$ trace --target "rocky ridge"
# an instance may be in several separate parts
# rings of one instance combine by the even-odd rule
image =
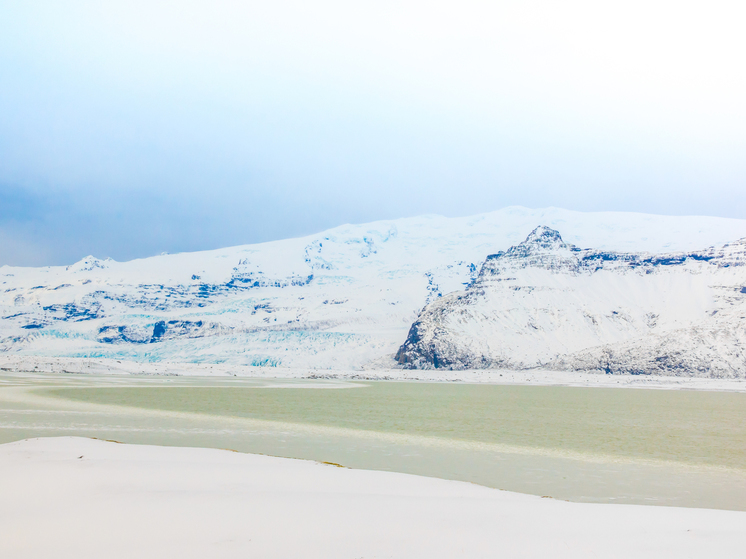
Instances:
[[[746,377],[746,239],[699,251],[652,254],[581,249],[563,241],[558,231],[547,227],[537,227],[522,243],[487,257],[475,281],[463,291],[450,294],[426,306],[412,326],[395,359],[406,368],[474,369],[478,368],[578,370],[597,370],[615,374],[658,374],[721,377]]]

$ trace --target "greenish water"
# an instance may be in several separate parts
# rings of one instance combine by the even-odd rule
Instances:
[[[585,455],[676,462],[746,469],[746,394],[741,393],[529,386],[471,385],[463,384],[376,382],[360,384],[354,389],[326,389],[247,387],[114,387],[55,389],[48,392],[62,398],[92,403],[265,420],[488,443]]]
[[[501,489],[582,502],[648,504],[746,510],[746,393],[433,383],[215,378],[19,373],[0,371],[0,444],[32,437],[84,436],[137,444],[222,448],[287,457],[332,462],[355,468],[393,471],[471,482]]]

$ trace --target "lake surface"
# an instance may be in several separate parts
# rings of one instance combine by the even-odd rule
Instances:
[[[740,393],[526,386],[475,385],[436,383],[373,382],[369,383],[350,383],[355,389],[315,389],[287,387],[128,387],[57,389],[47,393],[63,398],[102,404],[256,419],[441,438],[453,440],[506,445],[520,450],[603,459],[639,459],[723,466],[746,469],[746,394]]]
[[[245,379],[221,379],[58,376],[0,376],[0,442],[33,436],[72,434],[141,443],[225,448],[338,463],[350,467],[390,470],[475,482],[493,487],[579,501],[660,504],[746,510],[746,393],[724,392],[389,382],[266,381]]]

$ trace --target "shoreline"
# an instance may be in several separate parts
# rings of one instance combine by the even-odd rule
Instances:
[[[539,406],[540,416],[514,415],[510,406],[490,406],[491,394],[524,394],[524,398],[554,401],[552,394],[569,396],[574,402],[595,401],[663,403],[665,408],[674,401],[742,401],[742,393],[639,391],[575,391],[550,387],[546,390],[446,383],[382,382],[224,377],[0,373],[0,442],[10,442],[34,437],[83,436],[147,445],[233,449],[240,452],[333,462],[357,469],[393,471],[456,480],[534,495],[547,495],[576,502],[607,502],[744,510],[746,483],[743,461],[731,464],[731,452],[713,443],[721,461],[688,460],[687,444],[666,454],[666,440],[652,452],[634,442],[629,446],[624,416],[613,420],[615,407],[604,406],[589,416],[591,423],[578,419],[576,412]],[[505,433],[496,438],[469,435],[469,430],[483,431],[480,423],[462,417],[455,425],[418,413],[418,401],[441,410],[462,400],[453,395],[473,394],[489,411],[491,430],[499,424]],[[656,441],[655,434],[638,428],[645,415],[632,414],[633,439]],[[546,444],[559,420],[561,437],[580,437],[574,444]],[[115,395],[115,401],[100,400],[97,389],[109,391],[128,387],[133,398]],[[334,417],[350,416],[346,410],[354,402],[357,410],[371,421],[338,422]],[[274,404],[258,415],[241,413],[241,407],[265,401]],[[536,437],[514,436],[530,424],[538,429]],[[613,426],[612,431],[588,428],[599,420]],[[607,452],[610,439],[630,452]],[[152,403],[164,398],[165,405],[137,405],[141,396]],[[82,398],[66,398],[67,390],[83,390]],[[406,418],[399,418],[400,403],[408,402]],[[265,399],[264,389],[303,388],[299,391],[271,390]],[[738,423],[733,441],[744,440]],[[648,417],[641,425],[659,425]],[[696,445],[694,459],[703,447]],[[540,417],[553,417],[548,424]]]
[[[451,370],[367,369],[359,370],[264,367],[224,364],[160,362],[146,363],[100,358],[65,358],[11,355],[0,355],[0,371],[14,374],[58,374],[150,376],[157,377],[169,376],[186,377],[284,379],[429,382],[584,387],[746,392],[746,378],[709,378],[685,376],[641,375],[612,375],[594,371],[576,372],[544,370],[540,369],[523,371],[488,369],[455,371]]]

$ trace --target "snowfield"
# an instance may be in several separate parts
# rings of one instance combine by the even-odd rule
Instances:
[[[0,350],[4,359],[33,358],[74,362],[79,359],[104,359],[148,364],[181,363],[204,365],[202,374],[209,374],[212,366],[261,367],[320,370],[383,370],[406,366],[434,366],[419,349],[404,359],[400,348],[426,305],[442,305],[477,281],[487,257],[519,245],[539,225],[560,231],[565,243],[607,252],[652,254],[700,251],[746,238],[746,221],[720,218],[655,216],[629,213],[585,213],[556,209],[533,210],[514,207],[469,218],[420,217],[340,227],[307,237],[203,252],[164,255],[124,263],[88,257],[67,267],[0,268]],[[547,283],[558,279],[530,266],[520,268],[519,284],[533,288],[532,294],[494,290],[473,310],[473,316],[448,332],[454,339],[474,336],[473,345],[452,342],[469,355],[445,364],[450,367],[500,366],[515,369],[532,366],[573,371],[581,369],[726,377],[743,376],[742,328],[739,287],[746,286],[742,265],[710,275],[688,262],[643,281],[634,273],[613,269],[579,276],[561,289]],[[538,322],[537,308],[556,308],[560,315],[551,326],[564,332],[557,338]],[[696,346],[696,354],[678,355],[679,348]],[[656,359],[663,352],[669,357],[662,367]],[[544,328],[539,345],[533,327]],[[645,359],[628,359],[638,351]],[[587,324],[594,319],[600,324],[594,329]],[[508,321],[506,308],[516,315]]]
[[[465,483],[395,473],[346,469],[327,464],[216,450],[128,445],[82,438],[64,437],[21,441],[0,446],[0,524],[3,528],[0,549],[2,557],[25,558],[235,557],[348,559],[353,557],[428,558],[479,557],[564,558],[589,557],[620,558],[741,558],[746,544],[746,513],[735,511],[573,503],[496,490]]]

